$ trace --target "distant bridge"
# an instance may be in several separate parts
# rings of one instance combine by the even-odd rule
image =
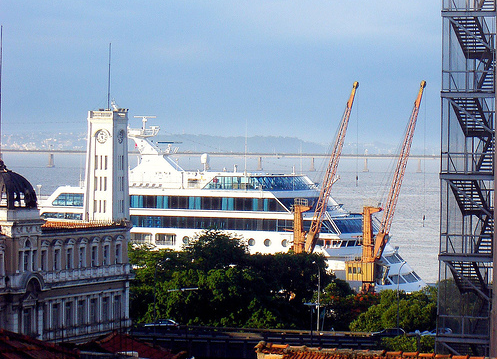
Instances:
[[[329,157],[329,154],[321,153],[266,153],[252,152],[248,153],[240,152],[178,152],[170,154],[171,156],[184,157],[191,157],[200,156],[205,153],[207,153],[212,157],[229,157],[268,158],[321,158],[325,158]],[[17,149],[2,149],[2,153],[29,154],[59,154],[63,155],[74,154],[78,154],[82,155],[86,154],[86,150],[60,150],[38,149],[25,149],[21,150]],[[397,158],[397,154],[342,154],[342,158],[377,159],[386,159]],[[428,155],[411,154],[409,158],[416,159],[439,159],[441,156],[432,154]],[[128,153],[138,155],[138,151],[131,151]]]

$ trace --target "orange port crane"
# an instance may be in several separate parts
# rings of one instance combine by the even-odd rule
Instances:
[[[426,86],[426,81],[422,81],[420,87],[407,127],[403,143],[396,167],[380,225],[379,231],[375,238],[373,234],[372,214],[381,211],[383,208],[371,207],[364,207],[363,218],[363,231],[362,256],[359,261],[346,262],[346,279],[349,281],[358,280],[362,281],[362,292],[373,292],[375,282],[381,271],[377,263],[381,256],[387,242],[404,175],[409,155],[420,105],[424,89]]]
[[[304,233],[302,213],[311,209],[306,200],[300,199],[296,199],[294,206],[294,240],[293,249],[295,253],[302,253],[304,250],[309,253],[312,253],[316,244],[322,223],[322,217],[327,207],[327,204],[333,183],[334,183],[338,165],[342,150],[345,136],[356,91],[359,85],[357,81],[353,83],[353,87],[349,98],[338,130],[330,160],[322,182],[320,193],[316,204],[314,213],[308,234]]]

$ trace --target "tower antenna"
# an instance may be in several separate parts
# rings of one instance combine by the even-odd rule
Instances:
[[[108,92],[107,96],[108,98],[107,105],[107,109],[110,109],[110,101],[111,83],[111,43],[109,43],[109,52],[108,71]]]

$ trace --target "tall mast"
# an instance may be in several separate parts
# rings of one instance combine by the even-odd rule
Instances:
[[[110,100],[111,82],[111,43],[109,43],[109,52],[108,71],[108,88],[107,101],[107,109],[110,109]]]

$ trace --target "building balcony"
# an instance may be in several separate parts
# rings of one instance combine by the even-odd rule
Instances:
[[[109,279],[117,277],[121,277],[130,275],[130,265],[127,263],[104,266],[83,268],[78,268],[49,271],[40,271],[32,272],[30,271],[20,272],[2,277],[0,277],[0,291],[9,288],[14,292],[25,290],[27,281],[34,277],[41,279],[45,285],[62,285],[66,282],[71,285],[79,281],[90,281],[93,283],[104,282]]]

